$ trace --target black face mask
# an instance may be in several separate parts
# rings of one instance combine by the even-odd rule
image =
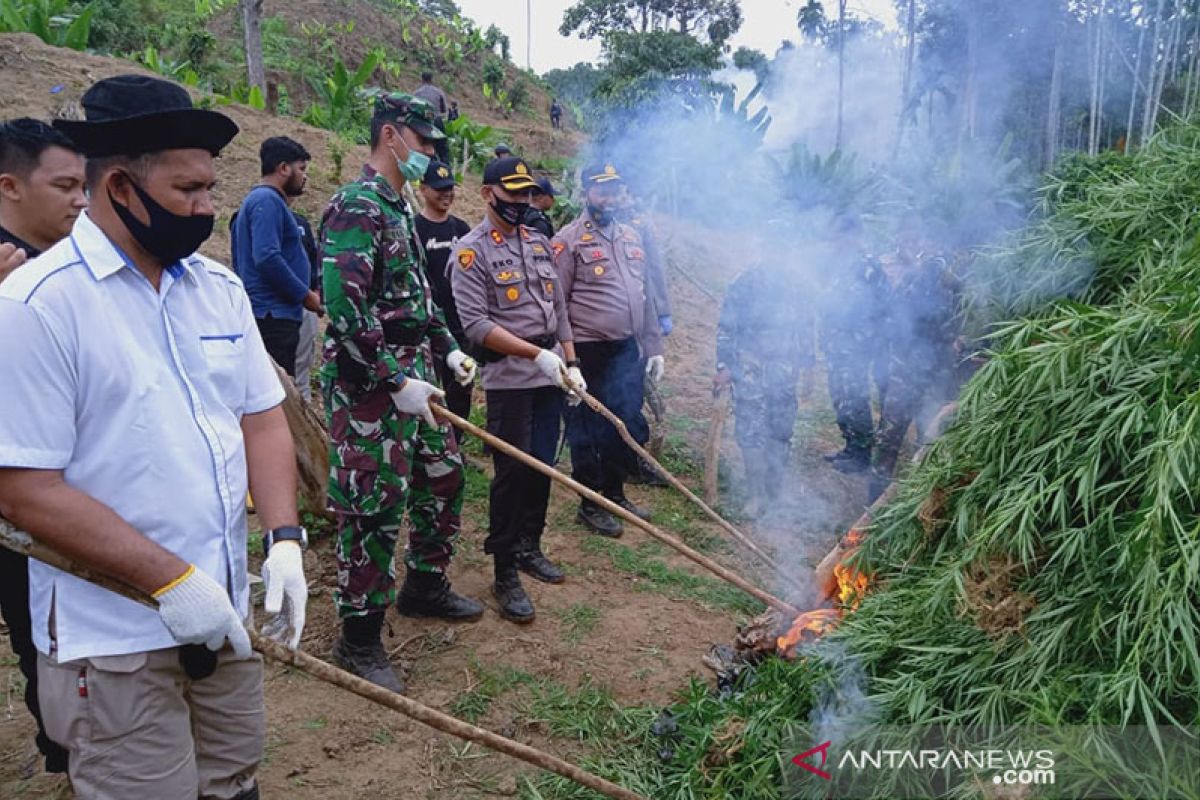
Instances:
[[[179,216],[164,208],[130,178],[130,182],[149,215],[150,221],[148,225],[141,222],[129,208],[118,203],[109,190],[109,198],[118,216],[141,247],[165,265],[174,263],[196,252],[200,245],[211,236],[214,225],[214,215],[197,215]]]
[[[498,217],[506,223],[514,226],[522,222],[530,207],[530,203],[504,201],[501,197],[493,195],[494,202],[492,206]]]
[[[590,215],[595,223],[601,227],[606,227],[614,220],[615,216],[614,212],[610,210],[604,210],[589,204],[588,209]]]

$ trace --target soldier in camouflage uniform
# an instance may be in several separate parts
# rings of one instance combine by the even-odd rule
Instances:
[[[828,389],[845,445],[841,451],[824,456],[839,471],[850,473],[863,472],[869,468],[875,427],[870,398],[870,381],[873,363],[885,367],[888,359],[888,342],[879,329],[878,319],[885,313],[888,289],[882,265],[877,259],[861,252],[859,241],[860,229],[855,220],[845,219],[839,223],[835,240],[831,279],[825,290],[820,332],[822,347],[826,357]],[[884,385],[877,383],[882,398]],[[876,381],[883,370],[876,368]]]
[[[911,423],[921,413],[923,404],[939,407],[945,393],[953,394],[953,377],[961,345],[958,323],[958,284],[945,258],[937,254],[914,232],[915,226],[907,223],[896,257],[884,262],[892,285],[888,311],[880,323],[891,341],[888,385],[874,443],[868,497],[868,503],[880,496],[891,481],[900,450]]]
[[[795,267],[784,263],[759,263],[740,274],[727,289],[718,323],[716,388],[732,384],[737,440],[742,453],[748,499],[746,510],[752,517],[760,514],[777,498],[787,466],[798,407],[797,386],[801,372],[814,364],[812,297],[806,281]]]
[[[438,132],[430,104],[403,93],[377,98],[371,128],[371,157],[357,180],[339,189],[328,205],[321,224],[323,279],[328,315],[322,376],[331,441],[328,505],[337,518],[338,587],[334,598],[344,626],[332,656],[339,665],[381,686],[401,693],[404,687],[389,662],[380,639],[384,613],[394,599],[401,614],[461,620],[481,617],[483,605],[453,593],[445,576],[459,528],[464,484],[461,458],[452,432],[434,418],[428,403],[444,394],[436,387],[435,357],[443,360],[460,383],[473,381],[475,366],[450,335],[441,311],[434,304],[414,231],[413,215],[400,193],[405,182],[423,176]],[[405,510],[411,526],[405,556],[407,575],[397,600],[395,587],[394,551]]]

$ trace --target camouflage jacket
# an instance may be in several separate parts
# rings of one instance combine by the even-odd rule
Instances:
[[[777,367],[767,373],[787,382],[795,380],[796,371],[810,367],[814,364],[814,295],[801,276],[782,270],[776,264],[750,267],[734,279],[727,290],[718,321],[716,348],[718,367],[730,369],[736,381],[751,366],[769,361]]]
[[[432,356],[442,359],[459,346],[447,328],[443,312],[434,304],[424,265],[424,253],[415,236],[414,218],[407,204],[387,181],[368,165],[357,180],[341,188],[332,198],[322,217],[320,237],[324,295],[328,316],[324,352],[324,377],[365,391],[382,387],[394,388],[401,373],[424,380],[433,380]]]

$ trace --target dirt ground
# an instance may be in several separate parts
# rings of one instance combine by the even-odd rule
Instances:
[[[559,587],[526,582],[539,613],[533,625],[516,626],[498,617],[489,591],[491,567],[480,546],[486,529],[486,476],[476,455],[470,468],[463,534],[451,577],[459,590],[487,602],[490,610],[479,623],[452,627],[389,616],[387,645],[408,675],[410,697],[567,758],[586,749],[588,743],[554,717],[557,701],[605,691],[623,705],[666,705],[691,676],[712,680],[700,661],[711,643],[731,641],[738,622],[755,611],[688,561],[633,529],[616,543],[586,534],[573,521],[576,500],[555,492],[545,542],[548,554],[569,569],[569,580]],[[268,664],[266,676],[267,750],[260,777],[265,797],[311,798],[402,797],[512,797],[530,767],[452,739],[290,669]],[[863,508],[864,483],[829,470],[819,456],[839,444],[820,373],[805,387],[785,510],[750,530],[800,579]],[[710,419],[715,325],[719,305],[674,267],[668,271],[677,328],[667,342],[667,461],[698,488],[702,446]],[[27,35],[0,35],[0,117],[54,114],[96,79],[133,68],[125,62],[54,50]],[[364,152],[346,153],[342,176],[334,175],[328,133],[277,119],[248,109],[230,107],[243,132],[221,160],[218,196],[225,218],[257,177],[257,142],[281,131],[302,139],[315,155],[309,192],[300,208],[314,214],[339,181],[356,172]],[[38,774],[32,748],[32,723],[21,701],[22,680],[6,647],[0,646],[0,798],[70,797],[63,780]],[[722,543],[719,529],[694,513],[672,490],[631,487],[631,498],[655,510],[657,523],[770,589],[777,582]],[[330,594],[336,577],[328,538],[317,541],[305,558],[312,588],[303,650],[326,658],[337,630]],[[690,276],[718,296],[738,269],[737,242],[725,240],[699,253],[689,244]],[[735,482],[741,463],[728,423],[723,451],[726,480]],[[206,251],[223,261],[229,249],[223,223]],[[689,232],[660,221],[667,252]],[[725,492],[722,508],[737,515],[736,494]],[[471,218],[479,211],[468,202],[462,215]]]

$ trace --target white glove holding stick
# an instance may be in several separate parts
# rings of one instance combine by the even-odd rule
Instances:
[[[413,378],[407,378],[399,390],[390,394],[396,409],[402,413],[421,417],[432,427],[437,427],[438,423],[430,407],[430,401],[434,398],[443,399],[445,395],[441,389],[429,383]]]
[[[565,391],[569,390],[565,380],[567,369],[561,358],[552,351],[543,348],[534,359],[535,363],[547,378],[551,380],[555,386]]]
[[[463,386],[470,386],[474,381],[477,367],[475,360],[470,357],[460,350],[456,350],[449,353],[446,358],[446,364],[452,371],[457,382]]]
[[[645,369],[646,375],[650,378],[653,383],[660,383],[665,373],[665,359],[663,355],[656,355],[650,357],[647,361]]]
[[[153,594],[159,605],[160,617],[170,633],[181,644],[204,644],[209,650],[220,650],[227,638],[238,658],[249,658],[252,653],[251,643],[242,621],[225,590],[215,581],[192,564],[183,574]]]
[[[264,608],[267,614],[278,615],[277,620],[264,626],[264,631],[270,629],[273,634],[278,632],[287,646],[294,651],[298,647],[305,623],[308,589],[303,567],[302,549],[295,541],[279,541],[272,545],[262,568],[262,576],[266,589]]]
[[[587,384],[579,367],[573,366],[567,369],[567,375],[568,385],[585,392],[587,391]],[[572,407],[579,405],[582,401],[582,396],[575,391],[568,391],[567,404]]]

